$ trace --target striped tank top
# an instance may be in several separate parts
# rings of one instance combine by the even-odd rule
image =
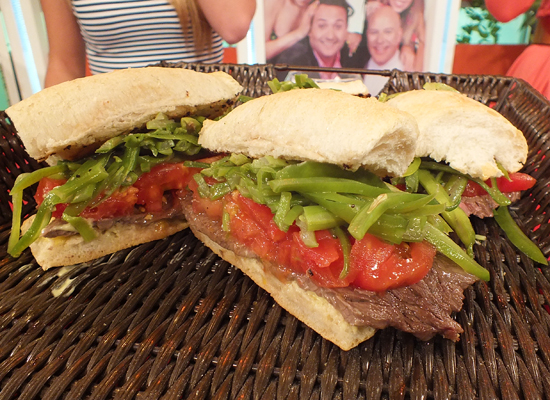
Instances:
[[[220,36],[214,32],[212,51],[197,52],[195,48],[192,33],[183,31],[174,7],[166,0],[72,0],[73,12],[77,19],[86,45],[86,51],[91,71],[95,74],[132,67],[142,67],[163,61],[174,62],[199,62],[210,63],[221,62],[223,58],[223,42]]]

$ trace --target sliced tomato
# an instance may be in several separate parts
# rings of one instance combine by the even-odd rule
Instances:
[[[151,169],[151,171],[140,176],[133,186],[139,190],[137,203],[145,206],[146,211],[151,212],[157,212],[162,211],[163,205],[163,196],[165,191],[183,189],[187,186],[193,175],[200,170],[196,168],[189,168],[180,163],[175,164],[160,164]]]
[[[536,182],[536,179],[525,173],[516,173],[509,173],[510,181],[505,177],[501,177],[497,178],[497,186],[502,193],[507,193],[526,190],[534,186]],[[468,197],[487,195],[487,192],[479,185],[475,182],[469,181],[463,194],[463,196]],[[492,183],[490,179],[484,182],[492,188]]]
[[[293,234],[293,240],[294,250],[291,264],[294,270],[307,274],[318,284],[323,287],[346,287],[354,280],[355,274],[348,274],[345,278],[339,279],[344,266],[342,247],[338,239],[332,236],[329,231],[325,230],[315,232],[318,247],[307,247],[303,242],[298,231]]]
[[[67,181],[63,179],[53,179],[49,177],[45,177],[40,180],[34,198],[39,206],[44,200],[44,199],[49,192],[56,187],[63,185]],[[66,204],[60,204],[56,205],[55,209],[52,213],[52,216],[56,218],[60,218],[67,206]]]
[[[81,213],[80,216],[94,220],[113,218],[132,214],[138,199],[138,189],[134,187],[127,187],[129,188],[114,192],[111,196],[100,203],[97,207],[84,209]]]
[[[283,240],[286,236],[285,232],[281,231],[273,220],[273,215],[270,209],[266,205],[258,204],[253,200],[245,197],[236,191],[233,191],[232,197],[235,202],[243,213],[260,225],[264,227],[270,239],[276,242]]]
[[[363,239],[357,241],[353,244],[350,256],[350,269],[355,277],[353,285],[363,289],[378,292],[411,285],[421,280],[430,271],[436,252],[435,248],[429,244],[424,242],[395,245],[390,244],[367,233]]]

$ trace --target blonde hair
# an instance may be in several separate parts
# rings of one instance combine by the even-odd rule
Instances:
[[[203,12],[197,3],[197,0],[168,0],[175,8],[184,32],[187,33],[191,30],[193,35],[195,46],[198,50],[211,50],[212,46],[212,29]]]

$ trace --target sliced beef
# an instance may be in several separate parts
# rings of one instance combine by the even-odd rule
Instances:
[[[369,326],[379,329],[391,326],[413,334],[423,340],[427,340],[439,333],[445,337],[456,341],[463,329],[451,316],[452,312],[460,310],[462,306],[464,289],[476,281],[475,277],[466,273],[443,255],[438,255],[432,269],[423,280],[413,285],[380,293],[368,291],[350,287],[329,289],[317,286],[307,275],[285,275],[287,279],[296,279],[301,287],[327,299],[344,317],[350,324],[360,326]],[[230,235],[222,230],[220,222],[212,220],[204,214],[194,213],[190,196],[183,200],[183,211],[190,225],[207,235],[217,243],[241,256],[256,257],[251,251],[233,240]],[[264,263],[265,270],[269,271],[274,267]],[[272,271],[273,275],[280,277],[283,274]]]
[[[490,195],[484,195],[480,196],[469,197],[463,196],[460,204],[460,208],[468,215],[474,215],[480,218],[493,217],[493,210],[497,208],[498,204],[494,201]],[[519,200],[521,196],[521,192],[504,193],[512,202]]]
[[[459,311],[462,307],[464,289],[476,281],[475,277],[465,273],[451,261],[442,255],[438,255],[431,270],[424,279],[413,285],[380,293],[368,291],[350,287],[329,289],[319,287],[307,277],[298,277],[299,283],[304,289],[312,291],[325,298],[337,309],[342,313],[347,322],[353,325],[364,326],[371,326],[378,329],[382,329],[391,326],[403,331],[411,333],[423,340],[428,340],[438,333],[447,338],[455,341],[459,339],[459,334],[463,331],[461,327],[451,316],[452,312]]]

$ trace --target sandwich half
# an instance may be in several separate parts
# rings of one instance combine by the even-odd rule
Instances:
[[[435,203],[432,195],[407,193],[390,184],[386,177],[405,175],[415,157],[418,129],[414,117],[371,98],[364,99],[333,90],[309,89],[282,92],[249,101],[236,108],[219,121],[205,121],[198,143],[220,156],[193,165],[201,170],[190,180],[183,211],[193,233],[217,254],[240,269],[270,294],[281,306],[327,339],[347,351],[372,336],[376,330],[392,326],[426,340],[438,334],[457,341],[462,330],[451,314],[462,307],[463,290],[478,279],[489,280],[489,274],[448,237],[440,215],[446,206]]]
[[[188,227],[174,190],[185,188],[193,170],[183,164],[204,154],[197,142],[197,135],[205,119],[220,117],[234,106],[242,89],[241,85],[225,72],[206,74],[184,69],[150,67],[124,70],[74,80],[45,89],[7,109],[7,113],[30,156],[40,161],[46,160],[51,166],[19,177],[11,192],[14,202],[14,220],[8,250],[15,258],[29,245],[38,263],[45,269],[87,261],[139,244],[163,238]],[[26,219],[21,227],[24,235],[20,236],[22,190],[37,183],[37,214]]]

